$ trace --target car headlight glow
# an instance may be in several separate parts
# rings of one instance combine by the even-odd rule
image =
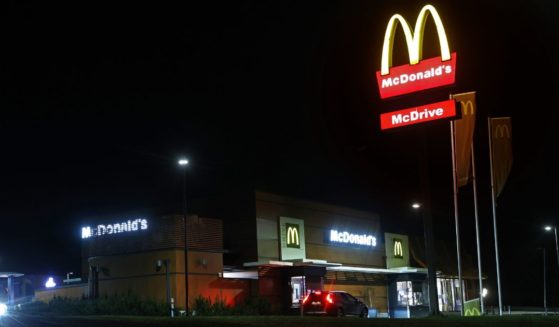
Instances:
[[[7,314],[8,309],[6,304],[2,303],[0,303],[0,316],[3,316]]]

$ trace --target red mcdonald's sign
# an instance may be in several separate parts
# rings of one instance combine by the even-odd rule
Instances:
[[[405,19],[400,14],[395,14],[390,19],[385,33],[381,63],[381,70],[376,72],[377,81],[380,95],[382,99],[455,83],[456,59],[456,53],[451,53],[442,20],[433,5],[425,5],[419,13],[414,29],[412,29]],[[439,40],[441,56],[433,58],[422,60],[423,37],[426,21],[430,14],[435,24]],[[409,59],[409,64],[396,67],[392,67],[392,55],[395,32],[398,26],[402,27],[408,49]]]

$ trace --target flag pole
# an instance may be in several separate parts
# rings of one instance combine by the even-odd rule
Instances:
[[[474,203],[475,218],[476,236],[477,256],[478,266],[479,290],[480,305],[481,309],[481,313],[483,316],[485,312],[484,308],[483,289],[482,275],[481,254],[480,243],[479,224],[478,213],[477,190],[476,171],[475,166],[474,145],[472,140],[471,147],[471,156],[472,172],[472,176]]]
[[[491,119],[492,118],[488,117],[489,142],[490,162],[491,184],[492,206],[493,221],[494,233],[495,253],[496,263],[497,285],[498,298],[499,306],[499,315],[502,316],[502,302],[501,291],[500,274],[499,255],[498,246],[496,213],[495,188],[494,176],[493,161],[493,151],[492,136]]]
[[[454,125],[454,121],[450,121],[451,139],[452,162],[453,178],[453,185],[454,205],[455,227],[456,235],[457,257],[458,272],[459,290],[459,296],[461,299],[461,307],[460,311],[462,316],[464,315],[464,297],[462,281],[461,257],[460,250],[460,241],[459,224],[458,201],[457,176],[456,158],[455,149],[455,140]],[[452,95],[450,97],[452,100]]]

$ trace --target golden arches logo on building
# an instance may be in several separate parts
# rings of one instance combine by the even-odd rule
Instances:
[[[414,30],[412,31],[410,26],[404,18],[400,14],[396,14],[391,17],[387,26],[384,39],[381,63],[381,74],[385,75],[389,74],[389,69],[392,65],[392,55],[395,32],[399,23],[402,27],[405,37],[408,50],[410,65],[416,65],[422,58],[423,38],[426,21],[430,14],[435,24],[439,39],[442,61],[451,60],[451,55],[447,38],[443,23],[436,9],[431,5],[426,5],[421,10],[417,18]]]
[[[300,248],[299,226],[298,224],[294,224],[286,223],[286,246],[292,248]]]
[[[509,126],[505,124],[497,124],[499,125],[495,126],[494,137],[495,139],[500,138],[505,138],[510,139],[511,137]]]
[[[402,259],[404,255],[402,240],[398,239],[393,239],[393,250],[394,258],[398,258]]]
[[[479,309],[477,308],[473,308],[469,309],[466,309],[464,313],[465,316],[481,316],[481,313]]]

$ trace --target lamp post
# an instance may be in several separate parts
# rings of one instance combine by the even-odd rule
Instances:
[[[544,313],[546,316],[548,311],[547,308],[547,301],[546,282],[546,252],[544,247],[538,249],[542,250],[543,256],[543,295]]]
[[[166,295],[166,299],[167,305],[170,310],[170,316],[174,318],[174,312],[173,308],[171,304],[172,300],[171,299],[170,285],[169,276],[169,267],[170,261],[171,260],[167,259],[161,260],[161,259],[156,261],[156,271],[159,272],[163,265],[164,267],[165,265],[165,273]]]
[[[66,275],[66,280],[63,280],[63,283],[70,283],[70,276],[74,274],[73,272],[68,272]]]
[[[547,225],[546,227],[545,225],[545,230],[548,231],[554,230],[555,242],[556,247],[557,263],[559,267],[559,245],[557,232],[557,228],[554,224],[554,226]]]
[[[189,296],[188,267],[188,262],[187,229],[187,203],[186,198],[187,200],[186,193],[186,168],[189,162],[186,158],[182,158],[178,160],[178,164],[183,170],[183,216],[184,238],[184,261],[185,283],[185,311],[188,316],[189,310]]]
[[[430,209],[430,196],[425,185],[423,193],[424,204],[415,201],[411,206],[415,211],[419,211],[420,208],[424,207],[421,213],[422,218],[426,253],[427,267],[428,272],[427,277],[428,287],[429,311],[431,315],[439,315],[439,310],[437,296],[436,271],[434,262],[435,258],[434,238],[432,220]],[[425,173],[426,167],[423,162],[424,166],[422,170],[422,183],[426,183]]]

